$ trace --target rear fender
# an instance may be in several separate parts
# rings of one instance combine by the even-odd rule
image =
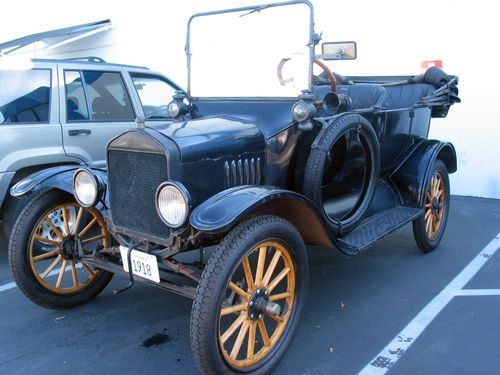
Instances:
[[[432,169],[434,162],[438,159],[443,161],[447,168],[449,173],[454,173],[457,169],[457,161],[455,149],[451,143],[443,142],[436,140],[425,140],[417,145],[412,152],[396,170],[392,173],[391,178],[401,194],[402,203],[406,205],[419,208],[423,207],[425,199],[425,192],[432,176]]]
[[[334,243],[328,232],[323,216],[310,200],[302,195],[294,192],[270,186],[250,186],[246,185],[225,190],[210,198],[195,208],[190,216],[190,224],[196,229],[209,234],[221,234],[226,233],[246,217],[260,215],[274,215],[284,218],[297,228],[306,244],[329,247],[333,247]]]

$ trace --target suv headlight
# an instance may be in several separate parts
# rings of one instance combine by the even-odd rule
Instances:
[[[188,192],[181,184],[174,182],[165,182],[158,187],[156,194],[156,208],[158,214],[164,223],[171,227],[177,228],[181,226],[186,222],[189,212],[189,206],[190,204]]]
[[[80,169],[75,172],[73,180],[73,188],[74,194],[76,199],[80,205],[86,207],[90,207],[96,204],[99,198],[100,184],[95,176],[84,169]]]

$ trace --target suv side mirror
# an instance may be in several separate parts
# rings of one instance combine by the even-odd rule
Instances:
[[[351,41],[349,42],[326,42],[322,43],[322,56],[317,56],[324,60],[351,60],[356,59],[357,55],[357,51],[356,42]]]

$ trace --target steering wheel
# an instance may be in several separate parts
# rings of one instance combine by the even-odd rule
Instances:
[[[336,92],[336,80],[333,74],[329,68],[328,68],[324,62],[319,59],[314,59],[314,63],[318,65],[318,66],[322,68],[329,80],[331,85],[331,90],[332,92]]]

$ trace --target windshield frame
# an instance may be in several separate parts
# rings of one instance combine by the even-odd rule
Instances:
[[[256,5],[212,11],[196,13],[192,15],[189,19],[187,26],[186,40],[185,49],[187,61],[187,71],[188,75],[187,80],[187,93],[188,97],[191,97],[191,50],[190,45],[191,23],[195,18],[223,14],[237,12],[242,12],[246,11],[250,13],[257,12],[270,8],[286,6],[290,5],[303,4],[307,5],[310,12],[309,23],[309,40],[308,45],[309,51],[308,74],[308,85],[307,90],[312,90],[313,62],[315,58],[315,47],[319,41],[319,39],[314,30],[314,9],[312,3],[307,0],[293,0],[282,2]],[[264,96],[260,96],[258,97],[273,98]],[[211,97],[202,97],[206,99]],[[235,97],[240,98],[244,99],[244,97]]]

